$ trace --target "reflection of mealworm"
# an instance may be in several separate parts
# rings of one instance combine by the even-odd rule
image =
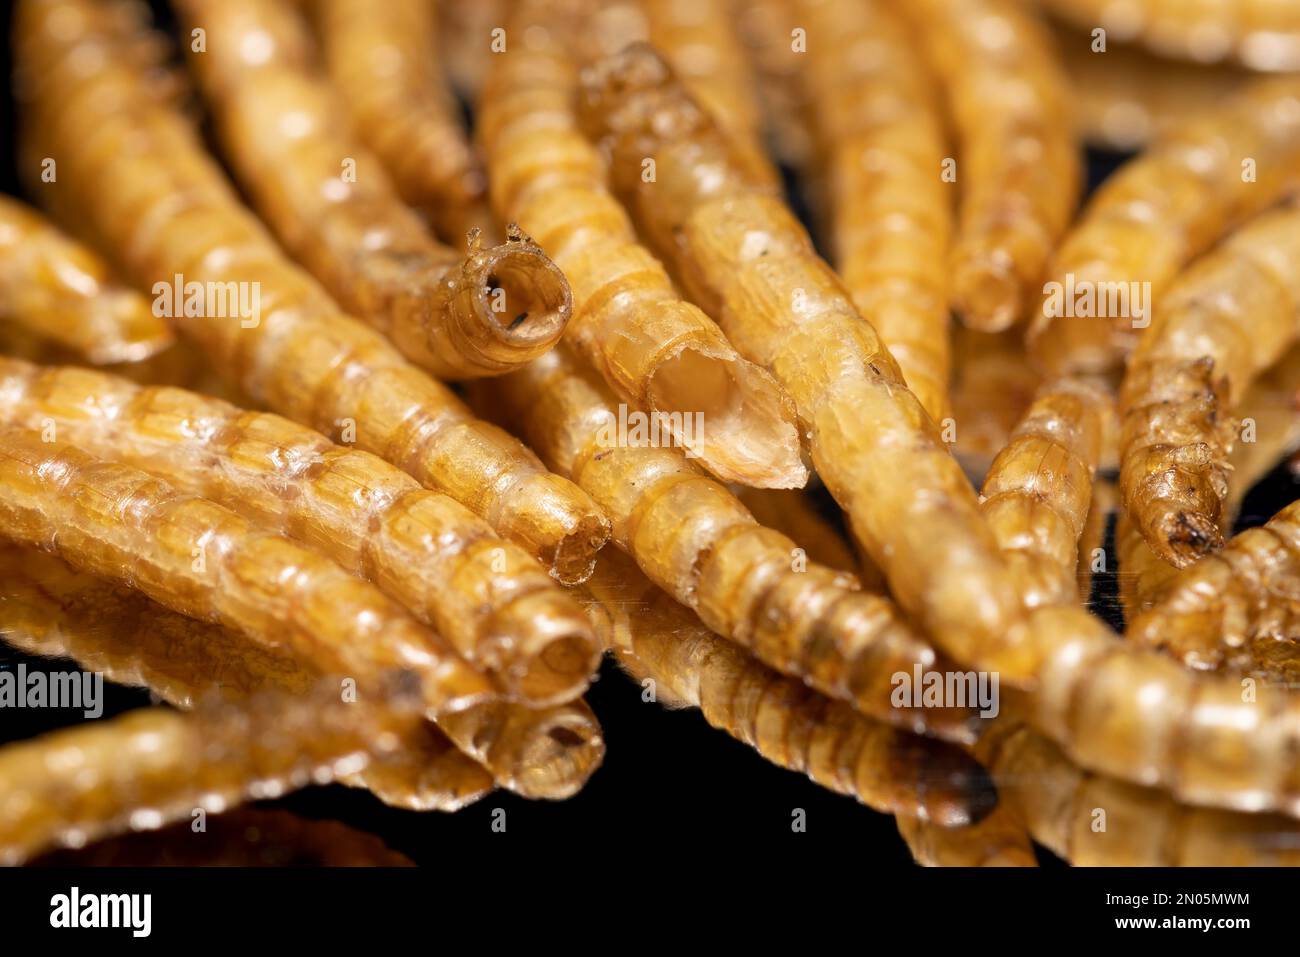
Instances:
[[[1013,0],[912,0],[897,7],[914,18],[917,34],[943,84],[959,145],[960,220],[951,260],[952,301],[956,311],[968,325],[988,332],[1007,328],[1030,310],[1054,248],[1074,213],[1082,180],[1081,158],[1068,107],[1068,87],[1047,29]]]
[[[176,325],[204,346],[216,367],[239,382],[255,398],[288,417],[333,432],[354,429],[357,444],[405,469],[423,484],[452,496],[536,555],[563,581],[582,580],[607,536],[607,523],[585,494],[547,471],[516,439],[473,418],[453,394],[406,361],[381,335],[341,313],[312,281],[293,266],[236,197],[185,121],[150,97],[145,78],[122,61],[112,36],[96,29],[86,0],[64,0],[57,4],[23,3],[15,20],[16,48],[28,95],[31,140],[60,162],[59,188],[80,199],[79,214],[91,222],[103,246],[115,248],[141,285],[170,281],[178,274],[193,282],[243,285],[260,293],[261,315],[255,326],[244,328],[238,317],[179,316]],[[83,30],[62,31],[49,21],[59,11],[72,11]],[[81,65],[74,71],[66,67],[70,57]]]
[[[1156,555],[1181,568],[1223,544],[1222,513],[1227,493],[1227,469],[1238,426],[1230,415],[1256,376],[1275,362],[1300,335],[1300,207],[1290,207],[1252,220],[1175,280],[1164,295],[1151,327],[1143,334],[1128,365],[1120,397],[1124,428],[1120,481],[1126,507]]]
[[[190,58],[216,116],[219,135],[242,185],[283,243],[319,278],[347,311],[366,319],[388,336],[407,358],[441,378],[458,379],[500,374],[546,351],[561,338],[572,307],[565,278],[537,247],[514,231],[507,244],[484,250],[477,236],[471,240],[468,257],[431,239],[416,214],[404,204],[378,161],[356,141],[343,118],[341,96],[320,76],[279,51],[306,45],[306,24],[296,17],[274,16],[261,0],[178,0],[191,23],[208,30],[207,47]],[[271,53],[250,63],[247,52],[259,37]]]
[[[200,809],[214,814],[245,800],[270,798],[312,783],[327,783],[344,774],[360,772],[376,756],[397,747],[397,730],[412,719],[411,713],[340,702],[337,683],[329,679],[309,697],[280,693],[262,694],[236,705],[215,700],[186,715],[164,708],[142,708],[112,720],[95,722],[0,748],[0,863],[16,864],[41,851],[58,846],[79,846],[89,841],[125,831],[151,829],[188,817]]]
[[[469,227],[489,227],[485,205],[485,177],[472,150],[443,70],[444,64],[433,52],[439,50],[438,12],[449,4],[427,0],[386,0],[378,4],[364,0],[320,0],[313,11],[325,63],[356,124],[358,134],[384,164],[405,201],[428,215],[443,240],[458,246]],[[466,43],[466,53],[476,52],[486,58],[490,44],[489,27]]]
[[[758,524],[734,496],[675,449],[617,442],[617,417],[600,380],[561,347],[529,366],[480,388],[481,405],[515,422],[555,470],[573,478],[603,506],[614,522],[614,537],[653,581],[696,612],[712,630],[750,648],[758,658],[781,672],[802,677],[829,696],[851,701],[870,715],[914,727],[932,725],[957,735],[970,729],[935,709],[927,713],[895,708],[890,700],[892,675],[935,666],[935,653],[899,619],[891,603],[879,596],[854,591],[858,585],[851,576],[808,563],[788,537]]]
[[[778,766],[805,773],[819,785],[851,796],[881,812],[912,815],[950,827],[981,818],[990,808],[995,796],[981,766],[951,745],[918,737],[858,714],[845,704],[826,698],[797,681],[775,673],[740,648],[712,635],[691,612],[640,575],[624,556],[606,552],[587,588],[599,602],[592,610],[593,618],[606,624],[610,640],[624,668],[638,681],[652,680],[657,700],[669,707],[698,707],[708,722],[749,745]]]
[[[771,487],[803,486],[806,479],[789,399],[768,373],[739,356],[711,319],[694,305],[680,299],[661,264],[639,243],[624,211],[606,189],[603,159],[578,131],[574,108],[579,71],[569,38],[582,36],[583,0],[523,0],[515,8],[508,34],[517,39],[495,57],[479,111],[478,132],[487,153],[492,199],[497,212],[516,220],[549,251],[572,285],[575,311],[565,338],[596,367],[620,398],[639,409],[666,413],[665,426],[721,479]],[[703,428],[687,428],[697,417]]]
[[[936,867],[1037,867],[1037,861],[1026,829],[1015,811],[1000,799],[998,806],[983,820],[961,827],[940,827],[931,822],[903,814],[897,815],[897,827],[918,864]]]
[[[813,50],[800,74],[812,106],[811,125],[829,195],[830,230],[837,269],[860,312],[880,334],[920,402],[937,422],[949,415],[948,274],[945,263],[953,226],[952,200],[939,172],[947,151],[936,90],[910,37],[887,3],[834,0],[794,3],[798,21],[808,29]]]
[[[140,387],[110,375],[75,368],[45,369],[0,357],[0,421],[33,429],[53,428],[56,435],[90,453],[148,470],[185,492],[217,501],[264,528],[295,538],[376,585],[446,636],[459,652],[514,695],[534,703],[555,704],[582,694],[601,652],[581,609],[523,549],[496,536],[490,527],[452,499],[425,489],[403,471],[368,453],[334,445],[317,433],[272,414],[250,412],[178,389]]]
[[[1252,84],[1221,105],[1162,135],[1142,154],[1119,169],[1091,197],[1081,216],[1061,243],[1044,290],[1041,312],[1035,316],[1027,334],[1032,356],[1054,375],[1078,372],[1110,373],[1119,369],[1170,282],[1187,262],[1208,248],[1236,224],[1273,204],[1300,181],[1300,79],[1282,78]]]
[[[295,695],[309,691],[318,674],[308,666],[211,623],[197,621],[169,611],[140,594],[74,570],[53,555],[11,545],[0,545],[0,639],[32,655],[71,658],[82,669],[99,672],[115,683],[144,686],[169,703],[188,710],[207,695],[241,701],[258,692],[276,689]],[[401,729],[399,746],[346,781],[366,787],[390,805],[419,810],[457,810],[488,792],[495,783],[489,773],[463,753],[427,720]]]
[[[107,265],[92,251],[64,235],[33,210],[0,195],[0,318],[12,321],[72,349],[94,364],[139,361],[171,345],[174,337],[164,322],[153,314],[148,301],[135,291],[115,286],[110,279]]]

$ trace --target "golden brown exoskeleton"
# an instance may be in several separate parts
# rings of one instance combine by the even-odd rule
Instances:
[[[898,829],[918,864],[934,867],[1037,867],[1037,862],[1029,835],[1017,812],[1009,807],[999,796],[998,806],[983,820],[962,827],[943,827],[915,817],[901,814],[897,816]]]
[[[374,455],[329,442],[324,436],[273,414],[251,412],[183,390],[140,386],[105,373],[68,367],[44,368],[0,357],[0,423],[47,432],[90,453],[150,471],[182,491],[221,503],[261,527],[296,539],[377,586],[447,638],[457,651],[511,696],[536,705],[560,704],[582,694],[599,662],[600,646],[582,610],[522,548],[497,536],[490,526],[451,498],[425,489],[407,474]]]
[[[823,184],[833,260],[856,305],[885,342],[914,394],[936,422],[949,417],[948,382],[950,365],[947,257],[954,227],[952,187],[940,176],[948,151],[937,89],[906,28],[888,3],[880,0],[793,0],[790,15],[807,30],[812,49],[798,75],[811,106],[810,122]]]
[[[653,689],[655,700],[668,707],[698,707],[708,722],[749,745],[775,764],[805,774],[821,786],[853,797],[878,811],[916,817],[946,828],[981,819],[997,799],[980,765],[952,745],[916,736],[859,714],[843,703],[824,697],[799,681],[777,674],[737,646],[715,636],[687,609],[649,581],[623,556],[609,551],[585,588],[597,600],[591,611],[594,620],[602,623],[621,664],[634,679]]]
[[[994,334],[981,333],[959,325],[953,331],[954,374],[951,388],[952,406],[961,413],[953,417],[952,429],[942,436],[977,488],[994,457],[1006,445],[1012,431],[1030,405],[1043,379],[1027,359],[1021,331],[1017,330]]]
[[[1069,89],[1049,30],[1014,0],[912,0],[896,8],[911,18],[915,33],[942,84],[958,145],[955,167],[931,171],[938,177],[949,171],[960,195],[960,216],[950,262],[952,305],[965,324],[985,332],[1006,329],[1034,309],[1051,255],[1075,212],[1082,181],[1082,162],[1069,107]]]
[[[1052,374],[1117,372],[1156,310],[1169,284],[1188,262],[1209,248],[1234,226],[1272,205],[1300,182],[1300,78],[1277,78],[1258,82],[1159,137],[1147,150],[1114,172],[1090,198],[1080,217],[1061,243],[1043,290],[1041,309],[1027,330],[1031,355]]]
[[[1120,482],[1125,506],[1152,549],[1164,560],[1181,568],[1223,545],[1222,521],[1230,456],[1240,425],[1231,416],[1257,375],[1276,362],[1300,335],[1300,207],[1290,206],[1251,220],[1177,278],[1165,292],[1128,365],[1121,392],[1120,409],[1123,422]]]
[[[516,6],[507,31],[513,42],[497,56],[481,99],[477,129],[488,159],[492,201],[499,214],[515,220],[547,249],[573,286],[574,312],[565,340],[588,359],[622,400],[634,410],[667,413],[668,429],[720,479],[770,487],[800,487],[806,480],[790,400],[767,372],[742,358],[703,310],[679,297],[663,267],[639,242],[624,210],[606,188],[604,159],[579,131],[575,112],[578,81],[575,46],[580,46],[586,0],[524,0]],[[702,417],[703,429],[687,429],[696,416]]]
[[[583,579],[608,535],[608,523],[585,494],[547,471],[518,440],[472,417],[454,394],[411,364],[379,333],[342,313],[313,280],[294,265],[239,201],[188,123],[150,94],[147,75],[130,67],[114,34],[96,26],[95,5],[83,0],[28,0],[19,6],[15,22],[17,61],[24,78],[28,142],[35,154],[57,157],[61,171],[56,189],[96,236],[99,248],[112,249],[143,288],[161,284],[179,312],[173,318],[179,329],[202,345],[215,366],[259,401],[287,417],[343,437],[403,468],[424,485],[453,497],[543,561],[564,583]],[[192,291],[201,303],[193,310],[184,307]],[[85,68],[68,69],[70,58]],[[58,30],[69,22],[78,30]]]
[[[172,612],[139,593],[75,570],[54,555],[4,543],[0,548],[0,640],[29,654],[67,659],[118,684],[144,686],[168,703],[187,710],[209,696],[240,702],[257,693],[276,689],[294,695],[307,694],[320,677],[311,667],[274,649],[263,647],[215,624],[192,619]],[[401,728],[399,745],[360,772],[345,776],[346,783],[366,787],[388,804],[409,809],[454,811],[484,795],[495,785],[491,773],[462,752],[433,724],[424,720]]]
[[[37,212],[5,196],[0,196],[0,320],[16,323],[71,350],[95,365],[142,360],[170,346],[175,338],[163,319],[155,316],[149,300],[133,290],[118,286],[111,278],[107,264],[91,250],[62,233]]]

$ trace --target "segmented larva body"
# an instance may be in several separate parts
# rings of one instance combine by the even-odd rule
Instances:
[[[1042,0],[1047,7],[1076,26],[1090,31],[1100,27],[1117,41],[1137,41],[1160,55],[1205,64],[1232,58],[1253,71],[1292,71],[1300,68],[1300,11],[1289,3],[1272,0],[1234,0],[1230,3],[1208,0]]]
[[[1161,559],[1154,553],[1128,514],[1121,509],[1116,525],[1115,538],[1117,558],[1119,563],[1118,580],[1119,595],[1126,622],[1132,622],[1135,616],[1150,607],[1169,581],[1178,576],[1179,570]]]
[[[1300,823],[1276,814],[1250,814],[1180,805],[1163,791],[1132,785],[1086,772],[1071,764],[1056,746],[1025,726],[999,722],[998,730],[987,737],[980,750],[1006,800],[1021,814],[1037,841],[1077,866],[1295,866],[1300,863]]]
[[[120,287],[112,281],[107,264],[91,250],[63,234],[39,214],[16,201],[0,195],[0,320],[9,320],[69,348],[94,364],[138,361],[163,350],[175,340],[165,321],[155,316],[147,299],[132,290]]]
[[[604,160],[578,129],[575,113],[578,68],[570,39],[582,36],[585,0],[524,0],[515,7],[506,52],[495,55],[478,114],[477,130],[488,157],[492,201],[498,213],[517,221],[548,250],[571,284],[575,308],[565,339],[591,362],[621,399],[637,409],[665,413],[669,431],[721,479],[759,486],[799,487],[807,480],[789,399],[768,373],[740,357],[707,314],[679,297],[662,265],[638,241],[624,210],[606,188]],[[698,414],[706,425],[702,431],[685,427]]]
[[[1128,365],[1121,393],[1123,428],[1120,482],[1126,508],[1157,556],[1181,568],[1223,544],[1222,512],[1227,493],[1228,458],[1239,426],[1230,416],[1256,376],[1279,359],[1300,334],[1300,207],[1294,205],[1249,222],[1175,280],[1163,296],[1150,328],[1144,333]]]
[[[138,593],[75,570],[53,555],[8,544],[0,546],[0,639],[29,654],[73,659],[82,669],[101,673],[112,682],[145,687],[174,706],[189,710],[200,700],[217,696],[230,700],[245,700],[253,694],[277,689],[287,694],[304,695],[321,679],[318,671],[278,651],[255,644],[219,626],[178,615]],[[455,746],[436,726],[426,721],[401,728],[399,746],[345,781],[369,789],[387,804],[405,809],[455,811],[489,792],[495,784],[490,773]]]
[[[983,483],[981,508],[1015,576],[1027,608],[1079,601],[1079,544],[1087,522],[1093,499],[1093,478],[1101,453],[1108,417],[1111,413],[1109,396],[1097,386],[1081,380],[1061,379],[1044,385],[1004,449],[997,455]]]
[[[833,260],[856,305],[885,342],[913,392],[936,422],[949,417],[948,382],[950,369],[947,256],[953,228],[953,197],[940,175],[947,150],[936,89],[906,29],[887,3],[876,0],[795,0],[791,14],[807,31],[811,50],[799,75],[811,107],[811,126],[825,182]]]
[[[606,553],[586,588],[599,603],[592,608],[593,619],[603,622],[620,662],[637,681],[650,682],[657,700],[669,707],[699,707],[708,723],[747,744],[777,766],[804,773],[821,786],[852,797],[879,811],[917,816],[941,826],[955,826],[977,820],[989,811],[996,797],[980,765],[951,744],[922,738],[861,715],[844,703],[824,697],[801,682],[772,671],[741,648],[711,634],[692,613],[646,579],[622,556]]]
[[[1031,679],[1033,659],[1010,642],[1006,623],[1020,612],[1020,602],[964,473],[942,443],[938,429],[903,382],[896,363],[871,325],[859,315],[842,283],[814,251],[804,229],[781,201],[732,162],[719,128],[692,102],[651,48],[635,46],[593,68],[587,79],[583,110],[592,129],[602,133],[613,154],[612,175],[648,237],[675,262],[693,296],[718,316],[732,342],[748,357],[770,369],[795,399],[819,476],[848,515],[856,538],[881,568],[898,602],[960,662],[982,661],[1010,682]],[[656,159],[659,183],[643,184],[637,174],[642,156]]]
[[[83,849],[54,851],[28,862],[28,866],[43,867],[294,867],[409,867],[415,864],[404,855],[389,848],[380,837],[335,821],[305,818],[281,809],[238,808],[205,821],[205,831],[195,833],[192,819],[184,819],[159,831],[130,833],[107,838]]]
[[[1014,0],[920,0],[897,7],[913,18],[916,34],[942,83],[959,148],[955,181],[960,191],[960,218],[950,261],[952,306],[966,324],[986,332],[1009,328],[1037,304],[1040,284],[1054,250],[1075,212],[1082,182],[1082,160],[1071,117],[1068,83],[1060,68],[1052,37],[1041,22]]]
[[[561,347],[526,368],[479,387],[479,404],[516,424],[551,465],[586,489],[613,519],[615,540],[654,582],[697,613],[709,629],[748,648],[763,662],[783,673],[800,677],[825,694],[851,702],[872,717],[956,736],[969,736],[968,713],[896,708],[890,699],[892,675],[938,667],[934,653],[900,618],[887,598],[859,592],[853,576],[811,564],[788,537],[759,524],[734,496],[677,450],[619,434],[619,417],[599,379]]]
[[[381,160],[404,200],[427,215],[444,241],[457,246],[470,228],[491,226],[486,207],[486,178],[471,148],[439,55],[438,13],[449,4],[409,0],[388,0],[380,5],[360,0],[321,0],[312,9],[325,65],[346,104],[359,136]],[[492,42],[487,28],[467,43],[486,58]],[[502,20],[488,20],[492,25],[501,26]]]
[[[433,240],[414,211],[405,205],[381,164],[353,135],[346,122],[340,94],[318,73],[275,51],[305,44],[306,23],[265,15],[262,0],[182,0],[190,22],[208,31],[207,47],[191,57],[207,99],[216,114],[221,141],[243,187],[285,246],[313,272],[347,311],[364,318],[390,338],[407,358],[444,380],[498,375],[543,353],[560,339],[572,309],[566,279],[540,249],[513,229],[508,243],[484,250],[476,233],[469,243],[468,256]]]
[[[1118,496],[1113,481],[1094,475],[1091,500],[1083,530],[1078,542],[1077,594],[1086,606],[1091,596],[1095,572],[1106,571],[1104,547],[1111,517],[1118,513]]]
[[[1281,78],[1254,83],[1221,105],[1162,135],[1148,150],[1119,169],[1092,195],[1081,216],[1060,244],[1044,290],[1043,306],[1028,329],[1030,354],[1052,374],[1117,372],[1170,283],[1188,261],[1210,247],[1237,223],[1272,205],[1300,180],[1300,79]]]
[[[806,41],[806,28],[797,23],[788,0],[749,0],[749,2],[732,4],[732,12],[757,74],[757,86],[771,153],[784,165],[799,171],[801,175],[810,175],[813,151],[812,137],[808,119],[813,107],[807,101],[799,76],[806,67],[806,42],[800,48],[798,31],[802,30]]]
[[[805,554],[809,560],[834,571],[854,574],[859,572],[859,563],[850,544],[828,518],[822,514],[807,492],[800,490],[781,490],[759,489],[737,486],[731,490],[759,524],[778,531],[790,538]]]
[[[292,537],[376,585],[446,637],[456,650],[513,696],[535,704],[558,704],[582,694],[599,662],[600,648],[582,610],[521,547],[498,537],[490,526],[452,499],[421,487],[413,478],[375,455],[336,445],[309,429],[269,413],[246,412],[223,402],[178,389],[141,387],[107,374],[68,367],[47,369],[0,357],[0,421],[38,431],[46,430],[90,453],[152,472],[183,492],[217,501],[262,528]]]
[[[494,31],[504,29],[509,7],[507,0],[437,0],[429,6],[436,7],[439,46],[437,51],[446,67],[452,87],[463,101],[476,103],[492,57],[493,41],[499,37]],[[421,56],[429,56],[422,49]]]
[[[919,818],[901,814],[897,816],[897,827],[917,863],[929,867],[1037,867],[1037,861],[1028,832],[1015,811],[999,798],[998,806],[986,817],[975,823],[958,827],[943,827]]]
[[[1043,380],[1026,356],[1022,332],[1014,330],[996,334],[979,333],[959,324],[953,331],[954,374],[951,389],[952,407],[961,411],[953,420],[949,446],[977,488],[995,456],[1008,442],[1012,431],[1030,405]]]
[[[1300,501],[1281,510],[1263,526],[1240,533],[1221,550],[1182,570],[1164,584],[1151,607],[1138,616],[1127,629],[1130,640],[1166,651],[1194,668],[1215,669],[1224,665],[1227,658],[1260,637],[1288,643],[1295,640],[1300,619]]]
[[[396,730],[412,719],[409,713],[340,702],[337,682],[331,681],[308,697],[284,693],[262,694],[239,704],[213,701],[188,714],[162,708],[143,708],[110,720],[92,722],[0,748],[0,861],[11,866],[54,846],[79,846],[98,838],[130,830],[145,830],[190,817],[197,808],[214,814],[243,801],[270,798],[313,783],[322,784],[364,769],[374,755],[386,753],[398,745]]]
[[[408,362],[377,332],[342,314],[314,282],[289,262],[257,221],[243,208],[184,120],[149,97],[144,78],[123,63],[110,36],[90,29],[86,0],[56,0],[20,5],[16,22],[18,60],[29,81],[32,142],[59,159],[61,188],[81,199],[80,214],[91,222],[102,246],[115,248],[143,287],[160,283],[169,297],[176,275],[211,290],[243,289],[259,303],[260,316],[177,315],[176,324],[205,348],[215,365],[275,411],[333,434],[354,432],[357,445],[399,466],[423,484],[457,499],[507,537],[525,546],[565,582],[582,580],[608,535],[608,523],[585,494],[547,471],[519,441],[475,418],[451,392]],[[61,32],[49,21],[64,14],[88,30]]]

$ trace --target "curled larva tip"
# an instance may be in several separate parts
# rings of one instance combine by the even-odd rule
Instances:
[[[1022,284],[1011,263],[1002,257],[993,255],[977,256],[966,255],[956,259],[952,267],[953,308],[966,325],[981,332],[992,333],[1003,331],[1013,325],[1023,313],[1024,307]]]

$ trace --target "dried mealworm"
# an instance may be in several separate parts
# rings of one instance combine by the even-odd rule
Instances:
[[[1234,0],[1227,2],[1176,0],[1040,0],[1044,5],[1074,25],[1087,30],[1103,29],[1117,41],[1138,41],[1159,55],[1206,64],[1232,58],[1249,69],[1263,71],[1292,71],[1300,69],[1300,10],[1290,3],[1273,0]]]
[[[220,171],[180,116],[151,99],[144,77],[122,62],[111,35],[93,29],[86,0],[20,4],[15,24],[17,58],[29,77],[29,134],[61,164],[60,186],[81,199],[80,214],[92,222],[101,243],[117,250],[141,285],[164,284],[163,295],[182,296],[171,285],[177,275],[225,302],[240,289],[260,307],[248,321],[237,315],[179,315],[177,325],[205,347],[215,366],[267,406],[291,418],[346,437],[404,469],[425,485],[453,497],[542,560],[562,582],[578,581],[590,573],[596,551],[608,538],[608,523],[584,493],[545,470],[521,442],[474,418],[451,392],[405,360],[379,333],[344,315],[312,280],[289,262],[258,222],[240,205]],[[60,31],[49,20],[62,10],[86,30]],[[63,66],[70,58],[85,62],[75,71]]]
[[[215,700],[188,714],[162,708],[142,708],[111,720],[90,723],[0,748],[0,862],[13,865],[57,845],[77,847],[91,840],[129,830],[148,830],[191,816],[197,808],[213,814],[246,800],[270,798],[312,783],[324,783],[363,769],[374,756],[397,747],[397,730],[413,718],[404,709],[376,709],[340,702],[337,683],[331,680],[309,697],[280,693],[260,695],[237,705]]]
[[[651,680],[657,699],[670,706],[699,708],[709,723],[747,744],[778,766],[805,773],[824,788],[850,795],[878,811],[916,816],[947,827],[976,821],[989,811],[995,796],[981,766],[952,745],[919,737],[858,714],[845,704],[823,696],[802,683],[772,671],[741,648],[711,634],[691,612],[642,576],[624,557],[606,553],[586,588],[598,602],[591,614],[604,621],[620,662],[637,681]]]
[[[1037,867],[1037,862],[1028,832],[1015,811],[1000,800],[998,806],[983,820],[960,827],[941,827],[930,821],[902,814],[897,817],[898,829],[918,864],[933,867]]]
[[[218,133],[242,186],[285,246],[311,270],[345,309],[370,321],[409,359],[444,380],[499,375],[551,349],[563,333],[573,304],[562,273],[535,245],[512,229],[508,243],[485,250],[476,233],[465,256],[435,241],[399,195],[379,161],[355,139],[342,114],[341,95],[320,75],[276,51],[303,44],[306,23],[272,15],[263,0],[178,0],[192,24],[207,30],[207,46],[190,57],[207,100],[216,112]],[[250,63],[247,53],[256,37],[264,38],[269,53]]]
[[[1091,596],[1094,573],[1105,570],[1104,546],[1111,518],[1118,512],[1118,497],[1113,481],[1094,475],[1092,487],[1092,496],[1083,531],[1078,542],[1078,567],[1076,579],[1079,598],[1086,606]]]
[[[496,536],[491,527],[452,499],[421,487],[412,477],[374,455],[334,444],[319,434],[273,414],[249,412],[176,388],[143,388],[108,374],[73,368],[43,368],[0,357],[1,422],[36,430],[46,430],[90,453],[148,470],[186,493],[214,500],[265,528],[295,538],[376,585],[446,637],[458,652],[514,696],[535,704],[558,704],[582,693],[599,662],[600,648],[580,607],[522,548]]]
[[[1162,135],[1149,149],[1119,169],[1092,196],[1079,219],[1059,246],[1044,292],[1041,312],[1034,317],[1027,334],[1032,356],[1052,374],[1115,372],[1151,320],[1152,310],[1180,269],[1238,223],[1271,206],[1300,180],[1300,79],[1280,78],[1252,84],[1223,104]]]
[[[996,454],[1005,446],[1013,429],[1028,408],[1041,382],[1041,377],[1027,359],[1021,331],[1013,330],[996,334],[985,334],[959,326],[953,330],[954,375],[951,391],[953,408],[961,411],[953,423],[950,448],[978,487]]]
[[[797,24],[788,0],[750,0],[732,5],[740,36],[746,45],[757,74],[758,90],[771,151],[781,163],[806,175],[811,173],[812,136],[808,120],[811,109],[799,78],[805,66],[806,29]]]
[[[8,319],[75,351],[93,364],[138,361],[158,352],[173,343],[173,335],[164,321],[153,314],[149,301],[135,291],[117,286],[110,278],[108,267],[94,252],[64,235],[35,211],[0,195],[0,319]]]
[[[496,31],[504,30],[508,9],[507,0],[436,0],[431,6],[436,7],[440,55],[447,68],[452,86],[461,99],[470,103],[476,103],[492,57],[494,43],[504,36]]]
[[[1125,373],[1120,402],[1123,427],[1120,485],[1126,509],[1156,555],[1181,568],[1223,544],[1222,513],[1227,491],[1228,456],[1236,439],[1237,424],[1230,415],[1256,376],[1280,358],[1300,333],[1300,205],[1270,212],[1248,223],[1177,278],[1162,297],[1151,327],[1142,335]]]
[[[1069,108],[1069,90],[1049,31],[1015,0],[918,0],[898,7],[913,17],[919,39],[935,72],[940,76],[959,146],[955,181],[960,187],[960,216],[951,258],[951,298],[955,310],[967,325],[988,332],[1007,328],[1031,310],[1053,251],[1075,212],[1082,181],[1082,163]]]
[[[600,379],[561,347],[522,370],[478,387],[480,405],[514,421],[555,470],[571,477],[606,509],[614,523],[614,540],[633,557],[650,579],[696,612],[712,630],[751,649],[760,660],[783,673],[805,678],[813,687],[833,697],[851,701],[871,716],[959,736],[971,732],[966,722],[934,711],[923,714],[896,708],[890,700],[893,675],[938,667],[933,651],[901,621],[889,600],[859,591],[852,576],[811,564],[790,538],[758,524],[739,500],[677,450],[619,438],[618,416]]]
[[[444,241],[457,246],[470,228],[490,226],[486,210],[486,181],[478,159],[474,155],[441,62],[434,52],[439,50],[438,12],[449,4],[412,0],[386,0],[381,5],[359,0],[320,0],[312,8],[325,64],[345,100],[359,136],[381,160],[404,200],[427,215]],[[490,26],[468,44],[486,57],[491,44]],[[500,26],[500,21],[488,19],[488,24]]]
[[[1035,839],[1066,860],[1078,866],[1295,866],[1300,863],[1300,824],[1291,818],[1270,814],[1252,814],[1182,806],[1163,792],[1087,773],[1072,765],[1053,744],[1023,725],[1003,725],[981,745],[1001,792],[1023,817]]]
[[[1078,601],[1079,544],[1091,508],[1094,473],[1100,457],[1110,400],[1105,391],[1083,380],[1065,379],[1047,383],[1040,391],[1004,449],[996,457],[983,484],[981,508],[1016,577],[1027,608]]]
[[[837,269],[858,308],[884,340],[912,390],[936,422],[949,417],[948,382],[950,367],[946,258],[953,229],[952,200],[940,173],[947,150],[936,89],[905,28],[888,4],[879,0],[798,0],[792,7],[808,32],[813,51],[800,75],[812,105],[811,125],[829,195],[830,233]]]
[[[777,490],[737,487],[732,491],[760,524],[776,530],[789,537],[806,555],[811,561],[836,571],[854,574],[859,570],[859,563],[849,543],[829,519],[822,514],[807,492],[800,490]]]
[[[578,84],[576,56],[565,38],[581,36],[582,0],[524,0],[515,7],[507,51],[496,56],[480,107],[477,129],[489,161],[491,198],[498,212],[516,220],[548,250],[573,287],[574,311],[565,339],[591,362],[623,401],[638,409],[656,413],[679,444],[688,446],[713,473],[724,480],[769,487],[801,487],[806,481],[790,400],[767,372],[739,356],[711,319],[696,306],[680,299],[662,265],[637,240],[626,214],[606,188],[604,160],[579,131],[574,110]]]
[[[7,543],[0,547],[0,639],[30,654],[73,659],[82,669],[99,672],[115,683],[144,686],[167,702],[186,710],[205,697],[218,695],[229,700],[244,700],[254,693],[275,689],[291,694],[304,694],[320,676],[308,666],[273,649],[265,648],[217,625],[177,615],[139,593],[72,569],[58,557]],[[399,746],[345,781],[368,788],[389,805],[418,810],[456,810],[489,792],[495,784],[491,775],[427,721],[401,729]]]
[[[284,810],[242,807],[207,820],[203,831],[195,832],[193,820],[184,820],[155,832],[137,832],[106,838],[80,850],[57,850],[28,862],[28,866],[78,867],[215,866],[261,867],[352,867],[363,866],[406,867],[415,865],[404,855],[389,848],[381,838],[338,822],[305,818]]]

